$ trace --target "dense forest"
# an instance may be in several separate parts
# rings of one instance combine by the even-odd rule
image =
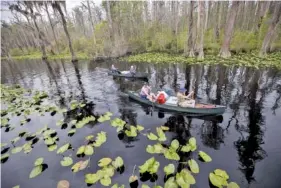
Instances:
[[[155,52],[164,52],[182,54],[187,57],[197,57],[202,60],[205,54],[215,54],[226,58],[235,53],[254,52],[262,56],[281,49],[281,1],[275,1],[111,1],[105,0],[99,6],[93,1],[83,1],[77,6],[71,10],[66,9],[66,1],[10,1],[2,2],[2,14],[9,10],[14,17],[7,21],[2,20],[1,29],[1,51],[2,57],[7,57],[37,54],[42,54],[43,59],[56,54],[71,54],[72,60],[76,60],[79,53],[91,58],[102,56],[109,57],[118,57],[130,53]]]

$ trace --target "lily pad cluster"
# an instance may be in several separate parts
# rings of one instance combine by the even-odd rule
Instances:
[[[117,128],[117,132],[120,133],[122,132],[126,134],[127,137],[136,137],[140,131],[141,132],[143,129],[144,131],[144,127],[140,125],[136,125],[136,126],[126,124],[126,122],[118,118],[116,118],[110,122],[112,126]]]
[[[103,122],[109,120],[110,120],[110,118],[113,114],[110,112],[106,112],[106,113],[98,118],[98,122]]]
[[[203,61],[196,58],[186,57],[182,55],[171,54],[165,53],[144,53],[135,55],[127,56],[129,57],[120,58],[121,61],[136,62],[140,62],[157,63],[155,64],[162,63],[172,63],[177,62],[191,64],[200,64],[213,65],[220,64],[226,66],[243,66],[259,68],[260,67],[275,67],[279,69],[281,69],[280,61],[280,57],[281,55],[280,52],[278,52],[269,54],[265,57],[260,57],[255,53],[250,53],[233,55],[232,57],[227,59],[212,55],[206,55]]]
[[[213,173],[212,171],[209,175],[209,179],[212,184],[213,185],[219,188],[225,187],[230,188],[239,188],[239,185],[237,183],[233,182],[228,183],[229,177],[229,176],[225,170],[219,169],[215,169]]]
[[[157,135],[154,134],[150,132],[151,133],[147,134],[147,138],[151,140],[157,140],[161,142],[166,141],[167,139],[164,132],[162,128],[158,127],[156,128],[157,134]]]
[[[151,158],[146,161],[145,162],[143,165],[139,166],[139,172],[142,174],[147,172],[151,174],[156,174],[160,166],[160,163],[158,161],[157,162],[153,156],[152,158]]]
[[[116,169],[117,170],[123,166],[124,166],[124,163],[122,158],[118,156],[113,160],[110,158],[103,158],[99,160],[98,165],[98,166],[102,168],[95,173],[90,173],[85,175],[85,182],[88,184],[94,184],[99,181],[103,186],[108,186],[112,183],[111,179],[114,175]],[[118,185],[114,184],[115,188],[117,186],[118,188]]]
[[[43,170],[43,164],[44,158],[40,157],[42,158],[38,158],[34,163],[34,167],[30,173],[29,178],[33,178],[39,175],[40,175]]]

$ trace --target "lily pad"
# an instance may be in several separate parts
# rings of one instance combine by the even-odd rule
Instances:
[[[93,184],[100,180],[100,178],[97,174],[93,173],[94,174],[86,174],[85,177],[85,182],[88,184]]]
[[[16,147],[12,149],[11,152],[13,154],[15,154],[21,151],[22,151],[22,147]]]
[[[37,159],[36,160],[34,163],[35,167],[36,166],[43,164],[44,158],[41,157]]]
[[[159,138],[157,139],[160,141],[166,141],[167,140],[165,134],[161,128],[157,127],[156,130]]]
[[[214,172],[214,174],[223,178],[227,180],[229,179],[229,176],[225,170],[220,169],[216,169]]]
[[[171,147],[175,150],[177,150],[179,148],[179,144],[178,140],[174,139],[171,143]]]
[[[166,126],[161,126],[160,128],[164,131],[168,131],[170,128]]]
[[[147,135],[148,139],[153,140],[157,140],[158,138],[155,134],[151,133],[150,133]]]
[[[70,144],[68,143],[62,146],[57,150],[57,154],[61,154],[68,150],[68,149],[70,146]]]
[[[90,145],[86,145],[85,148],[85,152],[84,150],[85,155],[93,155],[94,151],[93,147]]]
[[[58,182],[57,187],[58,188],[69,188],[70,186],[69,182],[66,180],[62,180]]]
[[[88,141],[93,139],[94,137],[94,135],[89,135],[85,137],[86,141],[87,139]]]
[[[130,183],[134,182],[138,180],[138,177],[135,175],[133,175],[129,177],[129,183]]]
[[[64,157],[62,161],[60,161],[61,165],[64,166],[69,166],[73,164],[73,161],[71,157]]]
[[[234,182],[230,182],[227,186],[227,188],[239,188],[239,185],[238,184]]]
[[[191,148],[189,145],[184,145],[183,147],[182,145],[181,151],[184,152],[190,152]]]
[[[87,167],[89,163],[89,158],[88,160],[82,161],[80,161],[74,164],[71,169],[73,172],[77,172],[81,170],[83,170]]]
[[[168,165],[164,167],[164,171],[166,176],[167,176],[174,173],[175,172],[175,168],[174,164],[168,164]]]
[[[82,154],[85,152],[85,147],[87,146],[82,145],[84,146],[79,147],[76,153],[77,155]]]
[[[189,144],[191,148],[190,147],[191,151],[195,151],[197,149],[196,140],[194,137],[191,137],[189,140]]]
[[[195,160],[191,159],[188,161],[189,166],[191,170],[191,172],[195,173],[199,173],[199,168],[198,164]]]
[[[56,144],[52,144],[54,145],[48,146],[48,151],[53,151],[57,149],[57,145]]]
[[[199,151],[199,156],[206,162],[211,162],[212,160],[212,158],[206,153],[202,151]]]
[[[39,166],[35,166],[32,170],[29,176],[29,178],[33,178],[41,174],[43,169],[43,166],[41,165],[37,165]]]
[[[220,188],[227,185],[227,183],[226,179],[223,178],[223,177],[215,175],[214,173],[210,173],[209,175],[209,179],[212,184],[213,185]]]
[[[112,164],[116,169],[121,167],[125,164],[124,163],[123,159],[119,156],[118,157],[117,156],[113,162],[112,160]]]
[[[171,177],[165,182],[164,187],[165,188],[178,188],[178,186],[175,180],[175,177]]]
[[[140,131],[144,130],[144,127],[140,125],[137,125],[137,130]]]
[[[98,165],[98,166],[102,167],[106,166],[110,164],[112,160],[111,158],[103,158],[99,160]]]
[[[176,160],[176,161],[180,160],[180,158],[176,151],[175,150],[170,148],[171,149],[166,149],[164,152],[165,159],[166,158],[170,160]]]
[[[100,179],[100,183],[104,186],[109,186],[111,183],[111,178],[109,177],[102,177],[104,178]]]

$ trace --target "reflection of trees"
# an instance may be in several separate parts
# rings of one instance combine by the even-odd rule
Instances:
[[[220,148],[220,144],[225,142],[223,141],[224,137],[224,130],[220,127],[216,121],[204,121],[204,122],[201,127],[201,137],[203,144],[209,147],[213,148],[217,150]]]
[[[59,99],[60,106],[61,105],[65,105],[65,101],[63,95],[62,97],[62,92],[60,87],[57,81],[58,80],[57,75],[54,71],[50,64],[51,63],[47,60],[43,60],[43,61],[46,65],[49,73],[51,76],[49,78],[50,81],[53,80],[55,84],[55,88],[56,88]],[[57,72],[58,74],[58,71]]]
[[[260,145],[263,144],[263,131],[260,127],[264,125],[264,120],[261,112],[262,110],[262,105],[264,98],[260,97],[260,101],[256,101],[258,89],[259,88],[258,81],[260,76],[258,71],[255,71],[253,76],[251,80],[250,89],[250,93],[248,97],[248,104],[250,109],[248,111],[248,119],[249,121],[247,127],[247,131],[249,135],[245,139],[243,136],[239,138],[239,140],[235,142],[235,146],[237,149],[239,157],[239,161],[241,162],[241,169],[245,175],[248,182],[250,183],[254,178],[252,177],[254,173],[255,167],[255,163],[260,160],[261,160],[265,157],[266,153],[261,147]]]
[[[83,84],[81,80],[81,76],[77,63],[79,62],[72,62],[73,66],[74,66],[75,74],[77,78],[78,83],[80,91],[81,91],[81,95],[82,101],[86,102],[84,101],[86,101],[85,92],[85,87],[84,89]]]

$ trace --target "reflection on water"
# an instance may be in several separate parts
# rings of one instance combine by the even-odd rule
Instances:
[[[212,66],[202,65],[170,64],[155,64],[141,63],[137,64],[138,71],[150,73],[149,82],[154,88],[176,90],[179,86],[195,91],[197,101],[226,105],[227,109],[223,117],[193,117],[182,114],[165,114],[161,112],[157,112],[152,108],[139,105],[129,100],[124,92],[128,90],[136,90],[141,88],[145,80],[132,80],[116,78],[107,75],[107,71],[112,62],[97,63],[93,62],[77,62],[73,63],[62,60],[48,61],[41,61],[1,62],[1,83],[10,84],[19,84],[23,87],[47,91],[56,105],[65,106],[74,99],[87,103],[80,113],[82,118],[91,114],[98,115],[109,110],[117,114],[130,125],[145,124],[156,126],[164,125],[169,127],[172,134],[172,139],[178,139],[180,143],[185,144],[190,137],[199,135],[200,147],[207,148],[209,152],[214,150],[222,156],[238,156],[231,159],[237,161],[238,166],[233,162],[231,176],[236,177],[236,181],[243,185],[244,181],[240,179],[236,171],[238,168],[250,185],[252,180],[263,182],[255,177],[263,173],[256,168],[259,161],[274,160],[280,164],[274,156],[269,157],[268,153],[271,152],[265,144],[266,129],[275,129],[280,130],[277,125],[280,121],[281,75],[279,71],[271,69],[260,70],[243,67],[227,67],[218,65]],[[118,135],[118,139],[124,143],[126,148],[134,148],[137,142],[146,142],[139,138],[131,139],[123,135]],[[128,70],[131,65],[126,63],[117,63],[119,70]],[[74,112],[66,115],[65,119],[70,119],[78,113]],[[189,158],[188,154],[181,156],[181,161],[185,161]],[[184,165],[180,164],[177,169],[180,170]],[[273,182],[277,185],[277,181],[269,178]],[[219,161],[225,165],[229,162]],[[278,143],[280,138],[275,138]],[[222,153],[226,151],[230,154]]]

